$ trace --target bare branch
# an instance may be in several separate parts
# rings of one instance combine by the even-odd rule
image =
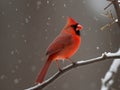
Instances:
[[[102,30],[104,30],[108,28],[112,27],[113,24],[118,22],[118,19],[113,20],[112,22],[108,23],[100,28]]]
[[[114,7],[116,12],[117,18],[117,19],[113,17],[112,12],[110,10],[108,13],[108,10],[106,14],[101,14],[104,16],[112,20],[111,22],[101,27],[101,30],[103,30],[107,28],[110,28],[114,23],[118,23],[119,27],[120,25],[120,5],[119,7],[120,1],[118,0],[106,0],[110,2],[104,9],[105,10],[113,4]],[[116,20],[117,20],[117,21],[116,22]]]
[[[120,10],[119,1],[118,0],[114,0],[112,1],[117,15],[118,20],[118,24],[120,27]]]
[[[111,28],[114,23],[118,23],[118,19],[117,19],[114,17],[113,16],[112,12],[110,11],[112,10],[108,11],[104,14],[105,13],[101,14],[101,15],[106,17],[112,20],[111,21],[111,22],[108,23],[100,28],[102,30],[104,30],[108,28]]]
[[[112,2],[111,2],[103,9],[105,10],[112,5]]]
[[[63,74],[66,72],[70,71],[72,69],[77,67],[86,65],[97,62],[106,60],[107,58],[107,60],[110,59],[118,59],[119,58],[120,60],[120,48],[119,51],[115,53],[106,53],[106,52],[102,54],[102,56],[95,58],[87,60],[78,61],[74,64],[71,64],[65,67],[60,71],[62,72],[58,72],[51,77],[47,80],[42,83],[36,85],[27,89],[24,90],[41,90],[42,89],[51,83],[58,78]]]

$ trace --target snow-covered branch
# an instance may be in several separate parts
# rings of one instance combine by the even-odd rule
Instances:
[[[103,79],[102,78],[102,83],[101,90],[110,90],[110,88],[114,82],[114,77],[117,72],[119,67],[120,67],[120,59],[114,59],[113,63],[111,64],[110,68],[106,74],[105,75]],[[111,2],[104,8],[104,10],[111,6],[113,4],[114,7],[116,12],[117,18],[118,19],[114,19],[116,20],[112,23],[117,22],[120,27],[120,7],[119,3],[120,5],[120,0],[106,0]],[[116,54],[120,55],[120,48]]]
[[[102,78],[102,83],[101,90],[109,90],[111,86],[114,82],[114,77],[117,72],[120,65],[120,59],[115,59],[112,64],[110,68],[103,79]]]
[[[41,90],[42,89],[51,83],[59,77],[66,72],[70,71],[72,69],[77,67],[82,66],[93,63],[106,60],[113,59],[120,59],[120,48],[119,51],[115,53],[109,53],[111,52],[107,53],[106,52],[104,53],[99,57],[87,60],[82,60],[81,62],[81,60],[76,62],[75,64],[71,64],[65,67],[60,71],[59,71],[47,80],[42,83],[36,85],[27,89],[24,90]]]
[[[101,90],[109,90],[111,86],[114,82],[114,77],[117,72],[119,67],[120,67],[120,59],[114,59],[114,60],[110,68],[103,79],[102,78],[102,83]],[[120,55],[120,48],[116,54]]]

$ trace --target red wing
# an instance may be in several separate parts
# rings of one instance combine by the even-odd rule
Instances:
[[[59,52],[66,47],[71,44],[72,40],[72,36],[70,35],[60,35],[57,37],[56,38],[49,46],[47,50],[46,55],[51,55],[57,52]]]

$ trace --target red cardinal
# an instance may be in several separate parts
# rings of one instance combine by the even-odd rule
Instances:
[[[59,65],[57,61],[60,60],[70,60],[70,57],[73,56],[78,49],[80,45],[81,41],[80,31],[82,28],[83,27],[70,17],[68,17],[67,23],[64,27],[61,32],[49,46],[47,50],[46,54],[48,57],[45,64],[44,65],[40,73],[37,78],[36,82],[38,83],[42,83],[46,74],[47,71],[52,61],[56,61],[59,71],[60,69]]]

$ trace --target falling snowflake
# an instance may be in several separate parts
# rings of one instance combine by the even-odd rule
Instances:
[[[41,1],[37,1],[37,9],[39,9],[41,4]]]
[[[13,3],[11,1],[7,3],[10,5]]]
[[[17,65],[16,64],[15,69],[18,69],[20,67]]]
[[[24,38],[26,36],[24,34],[20,37]]]
[[[82,3],[85,4],[86,2],[87,1],[83,0]]]
[[[67,7],[66,4],[62,5],[66,8]]]
[[[18,48],[17,50],[15,47],[15,52],[14,50],[15,54],[19,54]]]
[[[14,68],[12,71],[11,69],[11,73],[15,73],[15,72]]]
[[[14,55],[14,50],[12,50],[11,53],[11,55]]]
[[[48,22],[45,24],[48,26],[51,24]]]
[[[47,0],[47,4],[51,3],[49,2],[51,1]]]
[[[96,21],[100,20],[95,16],[92,18]]]
[[[24,43],[27,43],[27,40],[25,38]]]
[[[5,15],[5,12],[3,10],[1,14],[4,15]]]
[[[62,18],[65,18],[65,16],[62,16]]]
[[[46,59],[43,57],[39,60],[44,61]]]
[[[31,18],[30,14],[29,17],[28,15],[25,19],[25,23],[29,23]]]
[[[28,7],[31,5],[28,3],[25,5]]]
[[[49,30],[45,29],[45,33],[46,32]]]
[[[98,46],[95,48],[98,50],[101,48]]]
[[[7,78],[6,75],[5,76],[4,74],[0,76],[0,79],[3,80],[3,79]]]
[[[28,18],[31,19],[31,16],[29,14]]]
[[[18,63],[21,64],[22,62],[21,58],[20,60],[19,58]]]
[[[48,17],[48,20],[51,20],[51,17]]]
[[[112,50],[112,42],[110,41],[109,45]]]
[[[17,84],[21,81],[17,78],[14,79],[14,84]]]
[[[33,73],[36,69],[36,66],[34,64],[31,69]]]
[[[118,19],[115,19],[115,22],[118,22]]]
[[[9,24],[6,26],[9,28],[12,26]]]
[[[18,8],[16,8],[15,10],[17,13],[18,9]]]
[[[55,3],[52,3],[53,8],[55,5]]]
[[[25,23],[29,23],[29,19],[27,18],[25,18]]]

